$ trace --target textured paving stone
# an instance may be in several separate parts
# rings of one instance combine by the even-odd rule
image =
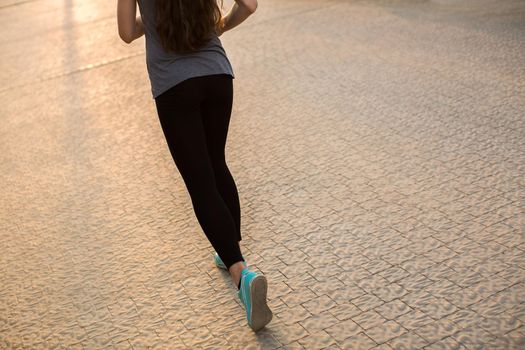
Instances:
[[[275,319],[257,335],[247,327],[245,315],[227,273],[213,267],[212,249],[196,221],[188,194],[167,149],[156,114],[145,66],[144,38],[126,46],[118,37],[114,3],[102,0],[78,1],[0,0],[0,193],[0,348],[147,349],[525,349],[525,97],[524,2],[519,0],[340,1],[336,0],[264,0],[248,22],[221,37],[236,73],[234,103],[226,156],[238,186],[241,204],[241,248],[251,267],[268,276],[268,297]]]
[[[384,318],[388,320],[391,319],[395,319],[402,315],[403,315],[413,310],[407,305],[400,300],[396,299],[381,305],[374,310]]]
[[[397,350],[410,349],[421,349],[429,343],[423,338],[416,333],[414,332],[407,332],[400,336],[393,339],[388,342],[388,345]]]
[[[362,350],[370,349],[378,345],[363,332],[362,332],[350,337],[345,339],[340,345],[342,349],[364,349]]]
[[[424,313],[417,309],[409,312],[397,318],[396,321],[402,325],[405,328],[409,330],[414,330],[427,324],[432,323],[433,319]]]
[[[445,318],[442,318],[436,321],[433,321],[421,327],[416,328],[414,332],[421,336],[423,338],[430,343],[436,342],[446,337],[455,334],[459,330],[460,326],[449,320]]]
[[[340,344],[344,339],[362,332],[363,328],[355,322],[349,319],[338,323],[325,329],[327,333],[328,333]]]
[[[315,331],[306,337],[299,340],[298,342],[307,349],[323,349],[335,344],[336,340],[334,338],[324,331]]]
[[[423,348],[426,350],[437,350],[441,349],[446,350],[450,349],[459,350],[463,350],[467,349],[466,347],[453,338],[451,337],[447,337],[430,345]]]
[[[394,321],[390,320],[386,321],[380,325],[377,325],[367,330],[366,334],[370,336],[375,342],[379,344],[384,343],[407,332],[408,331],[398,323]]]
[[[286,345],[292,344],[294,342],[309,335],[309,333],[304,327],[297,323],[288,326],[284,325],[278,325],[274,327],[274,325],[266,326],[274,333],[272,333],[279,343]]]
[[[316,314],[315,314],[299,322],[300,325],[304,327],[307,331],[311,332],[325,329],[339,323],[339,320],[333,316],[330,312],[326,311]]]

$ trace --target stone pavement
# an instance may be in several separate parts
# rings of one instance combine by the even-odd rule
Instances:
[[[115,0],[0,0],[0,194],[0,348],[157,349],[525,349],[525,6],[522,0],[356,1],[330,0],[261,0],[256,15],[239,28],[221,37],[235,70],[235,100],[226,155],[239,188],[242,211],[242,250],[252,268],[267,274],[274,320],[256,335],[247,327],[244,313],[227,273],[214,267],[211,247],[195,219],[188,194],[169,154],[157,117],[146,72],[143,37],[129,46],[118,39]]]

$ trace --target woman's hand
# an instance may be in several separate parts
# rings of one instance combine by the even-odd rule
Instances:
[[[125,42],[129,44],[136,39],[144,35],[144,28],[141,17],[136,17],[136,0],[118,0],[117,10],[117,14],[118,28],[120,38]]]
[[[223,24],[218,30],[219,36],[226,31],[232,29],[240,24],[256,11],[258,4],[257,0],[235,0],[235,2],[230,10],[227,15],[222,18]]]

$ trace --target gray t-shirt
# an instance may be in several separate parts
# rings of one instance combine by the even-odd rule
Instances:
[[[189,78],[193,77],[216,74],[228,74],[235,78],[232,67],[226,53],[218,36],[214,35],[210,41],[202,48],[198,52],[181,55],[174,53],[165,51],[161,44],[160,38],[155,28],[156,24],[155,17],[155,0],[138,0],[138,5],[144,26],[146,54],[146,61],[148,73],[151,85],[151,91],[154,99],[164,92],[179,83]]]

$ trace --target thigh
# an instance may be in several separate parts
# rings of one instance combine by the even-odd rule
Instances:
[[[208,154],[206,136],[203,122],[201,105],[203,97],[203,90],[199,80],[189,80],[181,83],[155,99],[160,123],[166,139],[172,157],[190,192],[194,187],[208,184],[213,185],[215,181],[210,158]]]
[[[233,84],[231,76],[227,75],[217,75],[210,77],[210,84],[207,86],[208,90],[206,97],[203,101],[202,106],[203,122],[208,149],[212,163],[223,163],[225,148],[231,115],[233,99]]]

